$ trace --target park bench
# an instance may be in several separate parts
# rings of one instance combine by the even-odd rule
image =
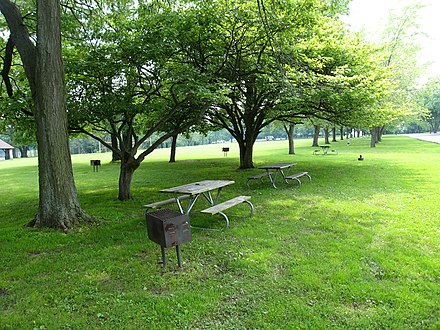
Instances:
[[[149,209],[159,209],[164,206],[176,202],[176,199],[180,200],[179,201],[187,199],[191,198],[190,197],[190,195],[183,195],[176,198],[171,198],[166,200],[160,201],[157,202],[144,205],[144,206],[146,209],[147,212],[148,210]],[[178,204],[178,205],[180,209],[180,204]],[[181,213],[183,213],[181,209]]]
[[[249,188],[249,181],[255,179],[259,179],[262,183],[262,178],[268,176],[272,175],[271,174],[271,173],[267,171],[267,172],[262,173],[249,177],[246,183],[246,184]]]
[[[213,215],[218,214],[222,215],[225,218],[226,222],[226,226],[222,229],[220,230],[226,230],[229,226],[229,221],[228,217],[223,211],[241,203],[247,203],[251,208],[250,214],[249,217],[252,217],[254,211],[254,207],[253,204],[248,200],[252,197],[248,196],[239,196],[234,198],[233,198],[224,202],[214,205],[208,208],[201,211],[202,213],[209,214]],[[207,228],[201,228],[204,229],[209,229]],[[193,228],[197,228],[199,227],[195,227]]]
[[[300,172],[295,174],[287,176],[286,175],[286,179],[290,179],[295,180],[299,183],[299,187],[301,187],[301,181],[299,179],[300,177],[307,176],[311,182],[311,176],[307,173],[309,172]]]

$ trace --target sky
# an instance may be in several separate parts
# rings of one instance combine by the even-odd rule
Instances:
[[[419,11],[420,19],[419,18],[421,32],[425,32],[426,36],[420,38],[420,44],[422,48],[418,55],[419,63],[430,63],[424,75],[423,80],[433,77],[440,77],[440,0],[418,0],[426,6]],[[345,21],[356,31],[363,29],[370,34],[373,39],[381,33],[387,22],[390,11],[396,10],[414,2],[410,0],[352,0],[350,6],[350,14]]]

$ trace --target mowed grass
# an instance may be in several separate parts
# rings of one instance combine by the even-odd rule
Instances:
[[[122,203],[116,199],[119,165],[110,163],[109,154],[73,156],[75,178],[82,206],[98,220],[95,224],[83,226],[68,234],[47,230],[36,230],[23,227],[36,213],[38,205],[38,187],[36,159],[22,159],[0,162],[0,329],[439,329],[440,283],[440,189],[440,145],[399,136],[385,136],[382,143],[372,149],[367,138],[353,139],[349,147],[345,141],[331,143],[338,155],[312,155],[311,140],[296,141],[296,155],[287,155],[287,141],[259,142],[255,145],[254,161],[256,166],[274,162],[297,161],[294,172],[308,171],[312,177],[311,183],[304,177],[301,189],[293,182],[288,185],[280,181],[276,190],[267,182],[252,181],[250,190],[246,185],[247,177],[262,171],[257,169],[238,171],[238,147],[234,144],[178,148],[176,164],[167,163],[169,149],[156,150],[141,166],[135,174],[132,186],[134,200]],[[222,199],[249,194],[255,206],[254,218],[243,217],[249,212],[245,204],[229,210],[231,226],[226,232],[193,231],[193,241],[181,246],[183,269],[178,268],[174,249],[167,249],[168,266],[164,268],[158,263],[161,259],[160,247],[147,239],[143,204],[168,198],[158,190],[203,179],[232,179],[236,183],[224,189]],[[192,223],[222,227],[221,216],[202,216],[197,211],[208,205],[200,200],[191,216]],[[88,160],[100,158],[103,164],[98,173],[93,173]],[[224,145],[232,148],[226,158],[220,150]],[[356,160],[360,153],[365,161]]]

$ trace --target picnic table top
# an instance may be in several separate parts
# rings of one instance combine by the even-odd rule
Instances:
[[[267,165],[258,167],[261,169],[282,169],[291,167],[296,165],[296,163],[275,163]]]
[[[199,194],[221,188],[235,183],[235,181],[229,180],[205,180],[196,182],[175,187],[160,190],[160,192],[169,193],[177,193],[193,195]]]

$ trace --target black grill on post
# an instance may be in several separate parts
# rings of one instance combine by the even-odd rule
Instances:
[[[90,160],[90,165],[93,166],[93,171],[96,172],[94,171],[98,172],[99,170],[100,165],[101,167],[101,161],[99,160]]]
[[[176,250],[179,268],[181,267],[180,250],[180,244],[191,241],[192,236],[189,221],[189,216],[169,209],[163,209],[150,213],[146,213],[146,217],[147,231],[149,239],[155,242],[161,246],[162,256],[162,260],[164,267],[166,264],[165,248],[176,246]]]

